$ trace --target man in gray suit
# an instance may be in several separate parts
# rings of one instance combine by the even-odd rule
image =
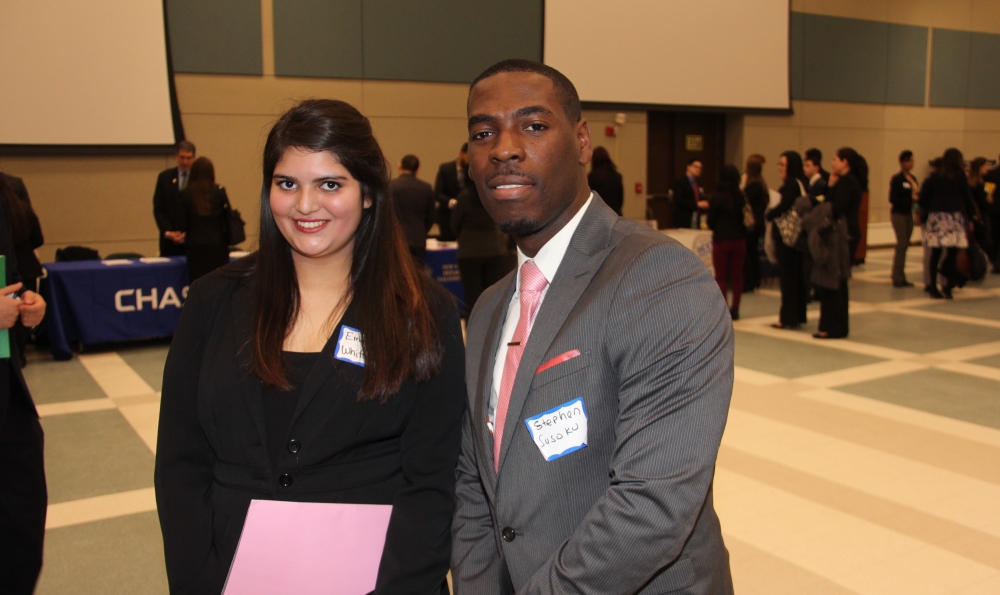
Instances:
[[[573,83],[550,67],[524,60],[506,60],[486,70],[472,85],[468,101],[470,177],[500,229],[516,238],[519,269],[485,292],[471,314],[468,329],[466,378],[470,402],[457,473],[457,505],[453,528],[453,578],[457,595],[578,593],[593,594],[732,594],[729,563],[712,497],[714,467],[731,397],[733,377],[733,332],[726,305],[708,270],[693,253],[664,235],[617,215],[587,188],[586,166],[591,156],[591,137]]]

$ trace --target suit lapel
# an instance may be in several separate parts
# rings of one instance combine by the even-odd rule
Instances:
[[[267,439],[265,428],[262,391],[262,381],[249,375],[251,364],[251,343],[253,339],[253,320],[252,303],[253,299],[247,287],[242,285],[232,294],[231,301],[234,321],[234,351],[236,355],[238,375],[240,374],[239,384],[262,445],[266,445]],[[239,295],[242,292],[248,295]]]
[[[514,434],[520,421],[529,389],[537,369],[569,315],[610,252],[610,238],[617,216],[595,192],[592,200],[573,237],[554,278],[536,315],[515,379],[510,398],[500,455],[500,467],[502,468]]]
[[[488,405],[491,397],[495,360],[509,303],[515,288],[517,276],[513,272],[504,290],[500,295],[498,304],[494,309],[484,340],[479,362],[478,381],[474,409],[473,427],[476,431],[477,444],[481,449],[491,481],[485,482],[491,490],[496,478],[493,466],[493,437],[485,424]]]

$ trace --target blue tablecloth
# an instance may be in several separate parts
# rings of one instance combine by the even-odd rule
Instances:
[[[48,277],[42,280],[41,292],[48,304],[46,325],[51,352],[56,360],[72,359],[71,345],[78,342],[85,345],[172,336],[180,316],[181,309],[188,290],[188,277],[185,257],[174,257],[165,262],[148,263],[134,260],[127,264],[108,264],[104,261],[59,262],[44,264]],[[426,262],[433,277],[440,282],[462,303],[463,294],[458,271],[455,248],[427,250]]]
[[[72,359],[71,344],[79,342],[85,345],[148,338],[173,336],[188,289],[188,276],[185,257],[174,257],[165,262],[146,263],[136,260],[128,264],[109,265],[102,261],[59,262],[45,264],[47,276],[42,283],[42,294],[47,302],[46,326],[51,351],[56,360]]]

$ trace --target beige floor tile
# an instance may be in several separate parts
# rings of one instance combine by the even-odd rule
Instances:
[[[157,392],[117,354],[112,352],[92,355],[80,355],[79,360],[106,394],[110,398],[128,397]]]
[[[1000,341],[997,342],[985,343],[969,346],[956,348],[925,354],[925,355],[946,360],[957,361],[976,359],[987,357],[1000,354]]]
[[[156,506],[154,488],[145,488],[136,490],[59,503],[48,506],[46,522],[46,529],[51,529],[155,510]]]
[[[734,380],[738,383],[744,383],[753,386],[768,386],[788,382],[788,380],[779,376],[765,373],[738,366],[734,366]]]
[[[939,364],[934,367],[941,369],[987,379],[1000,381],[1000,369],[964,362],[948,362],[950,363]]]
[[[89,399],[74,401],[69,401],[54,403],[40,404],[36,405],[36,409],[40,417],[44,417],[109,409],[115,409],[115,402],[106,398],[100,399]]]
[[[948,591],[946,595],[997,595],[1000,591],[1000,573],[998,573],[984,580],[979,580],[972,582],[953,591]]]
[[[149,448],[152,452],[156,453],[156,443],[158,428],[158,416],[160,407],[159,398],[152,402],[140,404],[120,406],[119,410],[123,416]]]
[[[927,365],[916,362],[904,360],[891,360],[830,372],[795,378],[798,383],[824,388],[828,388],[905,374],[927,368]]]
[[[972,580],[985,580],[994,575],[996,570],[929,545],[910,550],[866,565],[842,576],[838,577],[838,581],[860,592],[881,595],[935,595],[947,592],[963,585]]]

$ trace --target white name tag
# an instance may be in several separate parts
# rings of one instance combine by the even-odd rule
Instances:
[[[334,357],[339,360],[355,364],[364,367],[364,359],[361,340],[361,334],[359,330],[343,325],[334,356]]]
[[[901,185],[906,189],[911,189],[911,185],[909,182],[905,182]]]
[[[533,442],[538,448],[546,461],[551,461],[587,446],[587,415],[583,397],[579,397],[562,405],[525,420],[527,426]]]

